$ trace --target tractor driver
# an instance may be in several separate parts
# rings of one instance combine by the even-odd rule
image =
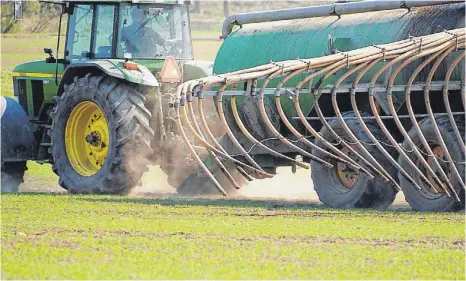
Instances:
[[[164,46],[166,44],[170,42],[167,41],[155,31],[150,27],[146,25],[150,24],[150,19],[148,19],[145,14],[143,9],[134,8],[131,12],[132,22],[131,26],[123,27],[121,31],[121,40],[125,43],[126,47],[126,51],[129,52],[138,57],[154,57],[157,53],[157,49],[156,45]]]

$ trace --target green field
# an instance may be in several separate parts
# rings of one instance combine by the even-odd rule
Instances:
[[[464,214],[424,214],[405,212],[348,211],[330,210],[307,203],[289,205],[274,201],[245,199],[223,199],[209,198],[193,200],[180,198],[140,199],[116,197],[22,194],[18,195],[2,195],[2,277],[8,279],[250,279],[465,279]]]

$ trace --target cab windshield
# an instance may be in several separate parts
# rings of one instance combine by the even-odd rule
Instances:
[[[192,50],[189,27],[188,12],[185,6],[167,5],[120,5],[119,28],[117,50],[117,58],[131,57],[134,58],[163,59],[168,56],[172,56],[178,59],[192,59]]]
[[[164,59],[169,56],[179,59],[193,59],[190,34],[189,19],[187,7],[182,5],[141,4],[137,5],[117,4],[84,4],[74,4],[74,13],[69,17],[65,56],[71,63],[95,59],[117,58]]]

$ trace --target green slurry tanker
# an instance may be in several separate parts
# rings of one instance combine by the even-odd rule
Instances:
[[[191,139],[208,149],[217,164],[229,164],[252,177],[261,178],[274,176],[277,166],[289,166],[310,169],[314,187],[321,201],[328,206],[348,208],[385,208],[392,203],[398,191],[402,190],[412,208],[424,211],[452,211],[464,208],[465,159],[464,12],[464,3],[456,1],[363,1],[315,7],[233,15],[225,20],[221,34],[225,40],[217,55],[212,76],[186,82],[179,87],[177,97],[178,127],[192,155],[197,152],[189,147]],[[220,121],[227,134],[220,141],[213,137],[203,119],[202,101],[214,96]],[[215,166],[207,165],[198,157],[198,162],[212,185],[224,194],[239,184],[226,173],[219,174]],[[229,177],[231,183],[225,184],[224,179]]]
[[[407,1],[364,1],[284,10],[232,15],[225,19],[222,29],[223,43],[214,62],[212,75],[197,62],[190,60],[191,49],[186,50],[185,31],[161,37],[160,28],[187,30],[187,24],[181,24],[166,15],[181,4],[144,4],[127,1],[102,3],[64,2],[63,9],[69,20],[63,59],[49,58],[45,61],[18,66],[15,70],[15,93],[20,105],[10,98],[4,101],[2,116],[2,174],[15,181],[23,175],[26,159],[52,163],[62,186],[72,192],[105,193],[124,193],[137,183],[148,164],[165,164],[169,176],[181,192],[209,193],[217,189],[225,195],[255,178],[271,178],[280,165],[310,169],[314,187],[322,202],[328,206],[347,208],[385,208],[392,203],[397,192],[401,189],[412,208],[424,211],[454,211],[464,208],[465,147],[464,22],[465,5],[463,1]],[[110,29],[99,29],[99,15],[107,5],[114,7],[114,23]],[[91,24],[85,28],[75,28],[86,16]],[[81,9],[76,6],[87,5],[92,8]],[[219,118],[210,118],[214,111]],[[135,6],[144,12],[134,12]]]

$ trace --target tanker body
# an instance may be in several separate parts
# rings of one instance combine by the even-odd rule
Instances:
[[[257,178],[270,177],[278,166],[307,167],[309,161],[314,187],[322,202],[333,207],[362,207],[385,208],[392,203],[398,190],[403,190],[407,200],[413,208],[424,211],[450,211],[464,208],[465,147],[464,138],[465,97],[464,90],[464,45],[465,3],[458,1],[365,1],[359,2],[267,12],[233,15],[226,19],[222,30],[224,41],[216,57],[213,77],[187,82],[180,92],[183,110],[183,95],[190,91],[201,100],[207,96],[215,96],[220,118],[228,134],[218,143],[208,137],[217,147],[205,146],[240,167],[247,163],[250,175]],[[191,107],[192,96],[186,95],[187,105]],[[234,25],[241,26],[232,32]],[[233,156],[230,160],[223,153]],[[212,176],[213,184],[219,185]]]
[[[281,61],[299,58],[313,58],[335,53],[336,51],[343,52],[376,44],[383,44],[403,40],[413,36],[420,36],[458,28],[465,26],[465,4],[449,4],[451,5],[431,6],[417,8],[386,11],[380,11],[358,14],[343,15],[339,18],[333,15],[325,17],[258,23],[246,25],[227,36],[219,50],[215,60],[213,72],[217,74],[227,73],[268,63],[272,61]],[[303,96],[300,102],[303,110],[312,116],[313,102],[312,96]],[[292,104],[287,97],[281,97],[285,113],[290,118],[296,116]],[[396,84],[405,84],[416,64],[415,63],[398,75]],[[435,78],[444,76],[448,64],[453,60],[455,54],[444,61]],[[361,83],[368,83],[377,69],[376,67],[362,78]],[[285,86],[293,87],[301,80],[302,75],[290,80]],[[457,68],[454,72],[452,79],[460,81],[461,69]],[[425,80],[427,73],[423,72],[417,79]],[[336,76],[326,80],[327,84],[333,84]],[[279,79],[270,83],[267,87],[274,88]],[[352,76],[346,81],[351,82]]]

